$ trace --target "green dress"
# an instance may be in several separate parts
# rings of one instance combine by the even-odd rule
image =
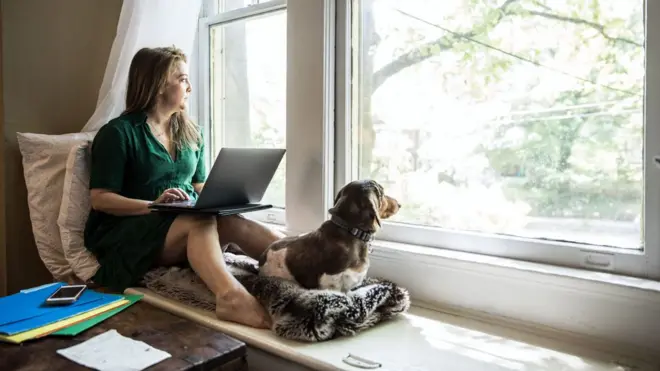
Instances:
[[[155,138],[146,122],[146,115],[142,112],[122,115],[110,121],[99,130],[93,141],[91,156],[90,187],[107,189],[129,198],[154,201],[168,188],[179,187],[193,198],[198,198],[192,184],[206,181],[206,172],[203,155],[204,147],[202,142],[198,149],[186,148],[177,151],[176,159],[172,159],[165,147]],[[94,254],[99,262],[100,267],[92,279],[97,283],[116,290],[122,290],[137,283],[146,272],[153,267],[163,248],[166,235],[175,218],[174,214],[158,213],[136,216],[115,216],[96,210],[91,210],[86,225],[84,235],[86,248]]]

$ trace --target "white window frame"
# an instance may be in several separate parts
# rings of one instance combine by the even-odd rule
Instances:
[[[616,274],[613,272],[658,278],[660,252],[657,243],[648,243],[647,253],[638,256],[614,255],[612,270],[606,273],[575,263],[584,258],[579,247],[567,245],[562,247],[568,255],[553,260],[524,254],[525,241],[509,238],[497,238],[465,233],[441,234],[444,243],[435,246],[426,243],[424,231],[412,229],[402,233],[393,225],[386,223],[374,245],[369,275],[387,278],[409,289],[416,304],[512,326],[525,326],[532,331],[547,331],[567,342],[573,341],[612,346],[613,351],[636,356],[647,351],[660,352],[660,323],[657,319],[657,309],[660,305],[660,283]],[[350,159],[350,75],[350,8],[344,0],[287,0],[287,149],[285,230],[290,236],[316,229],[325,220],[335,192],[353,176],[346,165]],[[197,68],[199,101],[195,108],[207,131],[209,122],[208,93],[208,37],[209,18],[204,15],[200,21]],[[645,158],[648,177],[645,190],[660,190],[660,180],[653,164],[654,151]],[[649,68],[647,72],[647,97],[660,97],[660,70]],[[647,22],[647,42],[660,46],[660,23]],[[648,151],[654,144],[651,138],[660,138],[660,127],[648,119],[645,144]],[[659,219],[650,215],[645,224],[647,241],[660,241],[660,228],[653,228],[653,221]],[[660,48],[650,48],[647,54],[647,66],[660,65]],[[660,192],[647,194],[647,209],[660,210]],[[660,117],[660,105],[648,104],[646,108],[647,117]],[[660,3],[648,0],[648,14],[660,15]],[[578,268],[565,268],[557,265],[571,265]],[[416,240],[412,232],[422,232]],[[208,8],[206,14],[216,14]]]
[[[213,154],[227,144],[227,139],[232,137],[232,127],[228,127],[221,124],[221,131],[219,144],[214,141],[215,135],[211,134],[218,130],[213,124],[211,107],[213,98],[211,83],[210,46],[210,33],[212,28],[233,22],[251,19],[283,11],[286,12],[286,0],[275,0],[258,3],[244,7],[221,12],[218,9],[218,0],[204,0],[201,17],[199,21],[197,50],[199,75],[197,83],[199,84],[199,93],[195,99],[199,103],[198,112],[203,125],[207,143],[206,160],[209,170],[213,160]],[[286,209],[274,207],[270,209],[252,212],[246,216],[262,222],[282,225],[286,224]],[[291,151],[287,149],[287,159]],[[223,64],[224,60],[218,62]],[[287,134],[290,128],[287,127]],[[225,71],[221,69],[221,73]]]
[[[383,228],[378,236],[380,240],[461,251],[585,269],[614,272],[621,274],[647,278],[660,278],[660,230],[657,226],[660,220],[660,172],[654,163],[653,156],[660,153],[660,109],[657,104],[648,104],[660,100],[660,72],[648,67],[645,100],[645,130],[644,147],[646,151],[644,160],[645,168],[645,204],[644,233],[645,247],[643,251],[601,247],[584,244],[480,233],[387,222],[383,222]],[[337,101],[342,104],[337,115],[338,150],[337,175],[336,187],[356,177],[351,168],[351,104],[357,104],[352,101],[350,88],[357,89],[356,83],[351,84],[351,62],[347,50],[357,54],[361,52],[357,47],[351,48],[351,0],[346,0],[347,5],[338,14],[339,29],[338,48],[342,69],[338,69],[337,80]],[[660,31],[657,23],[647,22],[647,66],[660,66],[660,37],[656,31]],[[660,19],[660,6],[657,1],[648,0],[647,14]]]

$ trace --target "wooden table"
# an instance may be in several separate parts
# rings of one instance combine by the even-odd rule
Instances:
[[[184,318],[177,316],[141,301],[74,337],[47,337],[29,341],[19,345],[15,344],[0,343],[0,370],[47,370],[51,371],[60,370],[72,371],[88,369],[56,353],[56,350],[72,346],[111,329],[117,330],[120,334],[146,343],[158,349],[168,352],[172,357],[152,366],[147,370],[215,370],[230,371],[247,370],[246,344],[212,329],[200,325]]]

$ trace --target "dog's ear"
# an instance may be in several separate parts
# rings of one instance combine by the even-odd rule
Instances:
[[[338,203],[341,196],[342,196],[342,192],[340,192],[342,191],[338,192],[334,199],[333,204],[333,205],[337,205],[337,203]]]
[[[381,223],[381,219],[379,209],[380,209],[379,204],[378,196],[372,191],[369,195],[369,216],[371,219],[371,227],[376,230],[382,227]]]
[[[335,197],[334,201],[334,205],[327,211],[332,215],[340,216],[338,214],[342,214],[342,210],[344,210],[348,207],[348,203],[349,201],[347,196],[345,195],[341,195],[341,192]]]

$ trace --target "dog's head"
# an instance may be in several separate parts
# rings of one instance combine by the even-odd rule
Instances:
[[[357,180],[349,183],[342,188],[335,197],[334,205],[329,211],[329,213],[342,219],[350,225],[372,233],[377,231],[381,226],[381,219],[386,219],[396,214],[401,206],[397,200],[389,196],[385,195],[383,187],[378,183],[372,180]]]

